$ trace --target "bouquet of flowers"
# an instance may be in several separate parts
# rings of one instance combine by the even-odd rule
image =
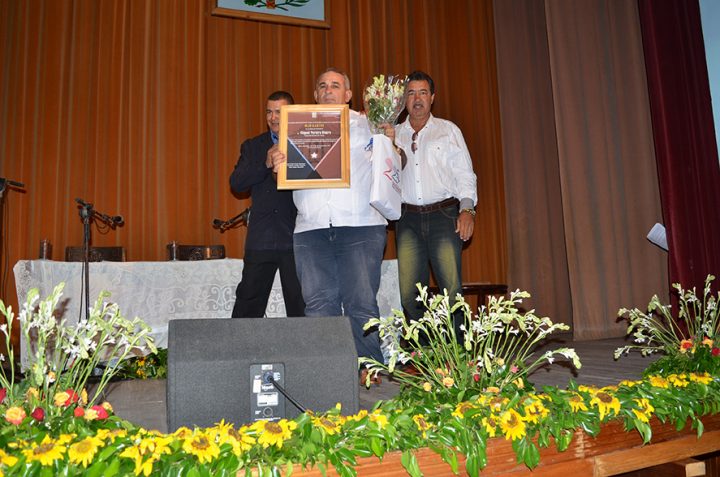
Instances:
[[[384,123],[393,124],[405,106],[407,76],[402,76],[392,75],[386,76],[382,74],[373,77],[372,82],[365,88],[363,97],[365,110],[373,133],[380,134],[384,131],[377,126]]]

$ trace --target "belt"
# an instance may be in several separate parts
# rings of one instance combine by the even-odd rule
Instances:
[[[418,206],[418,205],[407,204],[403,203],[402,206],[402,210],[420,213],[427,213],[443,209],[447,207],[453,206],[457,206],[459,203],[458,199],[454,198],[449,198],[442,201],[427,205]]]

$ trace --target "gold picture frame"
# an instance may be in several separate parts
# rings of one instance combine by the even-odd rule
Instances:
[[[312,0],[308,1],[288,0],[267,0],[248,3],[243,0],[211,0],[211,15],[245,19],[264,22],[287,24],[328,29],[330,28],[329,18],[330,0]]]
[[[277,178],[277,189],[350,188],[349,105],[324,105],[285,105],[281,107],[280,120],[279,148],[288,159],[278,171]]]

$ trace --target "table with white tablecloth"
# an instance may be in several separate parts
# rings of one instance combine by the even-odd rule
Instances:
[[[93,262],[89,264],[90,292],[91,303],[95,301],[100,291],[105,290],[111,293],[110,300],[118,304],[123,315],[128,318],[140,317],[150,326],[157,346],[167,347],[168,322],[173,319],[229,318],[235,301],[235,289],[241,278],[244,261],[239,259],[222,259],[218,260],[149,262]],[[19,304],[24,303],[29,289],[38,287],[41,299],[50,294],[55,286],[62,281],[66,283],[61,304],[68,323],[77,323],[83,298],[81,294],[82,263],[44,260],[25,260],[17,262],[14,269]],[[380,289],[377,296],[381,316],[390,316],[393,309],[400,309],[397,260],[387,260],[383,262]],[[281,317],[286,315],[280,280],[278,273],[275,278],[266,311],[267,317]]]

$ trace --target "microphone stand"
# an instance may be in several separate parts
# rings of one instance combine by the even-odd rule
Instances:
[[[83,269],[82,273],[84,282],[83,284],[84,290],[83,299],[84,297],[84,320],[80,317],[79,322],[87,321],[89,318],[89,270],[90,254],[91,232],[91,223],[93,219],[99,220],[114,230],[117,225],[121,225],[125,222],[121,216],[111,217],[105,214],[95,211],[92,204],[84,201],[76,197],[76,201],[79,205],[79,214],[83,223]]]
[[[244,211],[237,215],[225,221],[218,219],[214,219],[212,225],[214,229],[219,229],[221,233],[239,224],[248,226],[249,219],[251,210],[248,206]]]

